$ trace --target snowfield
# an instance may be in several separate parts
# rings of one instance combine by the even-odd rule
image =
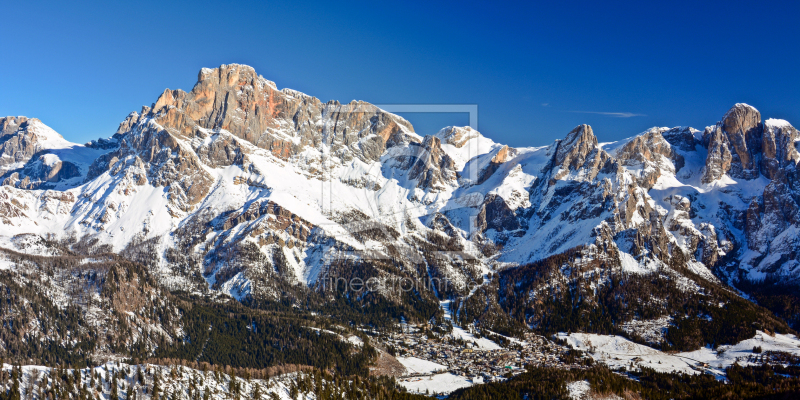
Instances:
[[[736,363],[744,366],[762,364],[755,358],[768,351],[784,352],[800,356],[800,340],[794,335],[785,335],[781,334],[769,335],[758,330],[754,337],[740,342],[734,345],[720,346],[715,350],[708,348],[703,348],[695,351],[670,354],[628,340],[620,336],[615,336],[579,333],[559,333],[558,337],[567,341],[570,347],[589,353],[593,359],[607,365],[611,368],[629,368],[631,364],[638,368],[647,367],[663,373],[675,373],[698,374],[705,371],[723,377],[725,369]],[[762,354],[753,353],[753,347],[762,347]]]
[[[414,357],[397,357],[397,359],[406,369],[408,375],[427,374],[447,370],[446,366],[436,363]]]
[[[438,395],[445,395],[462,388],[472,386],[474,383],[465,377],[448,373],[443,373],[425,377],[401,379],[397,382],[409,391],[414,393]]]

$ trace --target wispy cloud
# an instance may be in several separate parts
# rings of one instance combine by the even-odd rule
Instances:
[[[647,115],[642,114],[627,112],[609,112],[587,111],[567,111],[569,112],[576,113],[593,114],[604,115],[621,118],[642,117]]]
[[[541,106],[544,107],[549,107],[550,105],[550,103],[549,103],[545,102],[547,103],[542,103]]]

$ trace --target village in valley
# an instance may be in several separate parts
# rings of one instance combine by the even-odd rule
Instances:
[[[542,336],[527,332],[524,341],[468,326],[464,329],[454,326],[450,332],[428,324],[419,326],[403,323],[399,332],[386,333],[368,332],[377,335],[374,339],[405,367],[405,372],[397,377],[399,384],[410,391],[419,393],[444,394],[460,388],[483,383],[504,381],[525,371],[526,366],[573,368],[584,368],[592,363],[590,358]]]

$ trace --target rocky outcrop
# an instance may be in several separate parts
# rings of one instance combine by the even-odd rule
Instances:
[[[590,126],[584,124],[575,128],[562,140],[557,144],[557,148],[554,160],[554,164],[561,167],[566,170],[582,167],[586,161],[590,153],[597,149],[598,141]]]
[[[100,157],[90,166],[86,181],[90,181],[107,171],[113,175],[117,175],[123,170],[130,168],[147,170],[147,180],[154,186],[168,188],[170,202],[177,210],[188,211],[208,194],[214,179],[203,167],[199,157],[192,149],[182,144],[180,140],[167,130],[162,128],[150,119],[140,117],[140,121],[132,131],[121,137],[119,148]],[[141,185],[143,177],[136,177],[136,181]]]
[[[721,127],[717,126],[712,128],[707,128],[703,136],[703,142],[707,144],[708,153],[702,178],[702,183],[709,183],[719,179],[731,169],[732,155],[728,139]]]
[[[734,178],[750,180],[758,177],[759,171],[759,159],[762,143],[762,127],[760,114],[755,108],[742,103],[738,103],[727,112],[716,126],[707,128],[702,139],[708,150],[708,155],[703,180],[706,183],[714,181],[727,174]]]
[[[776,179],[786,169],[793,169],[800,160],[800,155],[795,146],[796,141],[800,138],[798,131],[787,122],[782,120],[769,119],[764,124],[761,148],[762,149],[761,160],[761,173],[769,179]]]
[[[760,113],[754,108],[746,104],[738,103],[726,113],[721,122],[721,128],[725,132],[732,147],[731,175],[735,178],[750,179],[756,178],[758,174],[757,159],[761,145],[761,134],[762,130]]]
[[[470,127],[462,127],[450,126],[437,133],[437,136],[441,138],[443,142],[452,145],[457,148],[461,148],[470,140],[480,137],[480,133]]]
[[[45,183],[52,183],[81,176],[80,170],[78,166],[68,161],[62,161],[52,154],[42,154],[33,161],[28,163],[22,171],[21,175],[31,180],[33,184],[26,188],[33,189],[37,188]]]
[[[484,182],[496,172],[498,168],[509,160],[514,156],[514,149],[507,146],[503,146],[496,152],[492,158],[489,163],[480,173],[479,179],[477,183],[480,184]]]
[[[0,172],[8,168],[11,164],[24,163],[30,160],[37,153],[49,149],[54,142],[66,142],[62,137],[43,124],[37,118],[29,119],[25,117],[6,117],[0,119]]]
[[[748,240],[748,246],[752,249],[764,252],[769,251],[768,244],[790,226],[800,227],[800,207],[794,199],[794,195],[786,183],[777,180],[769,183],[764,190],[762,198],[753,198],[747,211],[747,228],[745,232]]]
[[[508,206],[503,198],[495,194],[490,194],[486,196],[476,220],[477,227],[482,233],[489,229],[493,229],[499,232],[508,231],[515,231],[521,229],[523,226],[512,209]]]
[[[580,125],[572,130],[565,138],[555,143],[555,151],[551,160],[552,170],[550,181],[550,186],[554,185],[555,181],[563,179],[572,172],[581,171],[576,181],[592,181],[604,168],[609,167],[610,155],[598,147],[597,139],[589,125]]]
[[[695,133],[700,132],[690,127],[675,127],[661,132],[662,137],[670,143],[674,147],[683,151],[695,151],[698,141],[695,137]]]
[[[684,164],[683,157],[673,150],[672,145],[662,136],[661,129],[654,128],[629,141],[620,149],[613,154],[619,161],[623,165],[637,171],[636,177],[638,185],[649,190],[663,173],[673,174]]]
[[[270,236],[260,237],[265,231],[284,232],[297,239],[303,241],[307,240],[314,226],[290,211],[274,202],[270,201],[265,201],[258,203],[253,203],[245,210],[224,220],[218,228],[222,230],[229,230],[237,225],[262,219],[260,223],[253,227],[249,232],[250,237],[259,237],[259,240],[268,240]]]
[[[22,116],[15,117],[10,115],[9,117],[0,117],[0,140],[5,140],[7,136],[10,136],[14,134],[18,131],[20,125],[26,122],[29,118]]]
[[[198,127],[210,130],[224,130],[259,147],[270,150],[277,158],[288,159],[307,147],[330,146],[331,153],[346,161],[354,157],[367,161],[376,161],[387,146],[414,140],[403,132],[413,132],[411,125],[401,118],[383,111],[368,103],[354,101],[345,105],[334,101],[323,103],[313,97],[288,89],[278,90],[275,84],[257,75],[252,67],[232,64],[200,71],[197,82],[190,93],[179,90],[165,90],[147,114],[159,124],[180,137],[191,137]]]
[[[450,186],[454,185],[458,177],[453,160],[441,149],[441,141],[438,137],[427,135],[420,144],[413,143],[400,155],[396,157],[399,169],[408,171],[409,178],[417,181],[417,187],[430,192],[439,192]]]
[[[234,136],[224,131],[217,134],[212,134],[205,132],[197,131],[194,136],[200,140],[201,145],[195,148],[195,152],[203,163],[215,168],[233,165],[238,165],[243,167],[248,163],[247,158],[248,150],[238,142]]]
[[[37,119],[22,117],[6,117],[0,119],[0,181],[4,185],[11,185],[26,189],[35,189],[48,187],[58,182],[81,176],[81,168],[75,163],[67,160],[63,160],[54,152],[75,146],[80,147],[67,141],[60,135]]]

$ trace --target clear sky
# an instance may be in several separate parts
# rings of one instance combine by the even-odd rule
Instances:
[[[219,2],[201,1],[185,2],[4,2],[0,38],[4,56],[0,66],[0,114],[37,117],[70,140],[80,142],[111,135],[129,112],[152,103],[165,88],[191,90],[200,68],[230,63],[247,63],[280,87],[290,87],[327,101],[360,99],[374,103],[437,103],[479,104],[479,129],[493,140],[515,146],[546,145],[581,123],[591,124],[602,142],[627,137],[653,126],[689,125],[701,129],[716,122],[735,102],[750,103],[766,117],[783,118],[800,126],[800,2],[664,2],[562,1],[502,3],[488,2],[277,1]],[[469,123],[465,113],[426,117],[408,114],[420,134],[434,133],[440,126]]]

